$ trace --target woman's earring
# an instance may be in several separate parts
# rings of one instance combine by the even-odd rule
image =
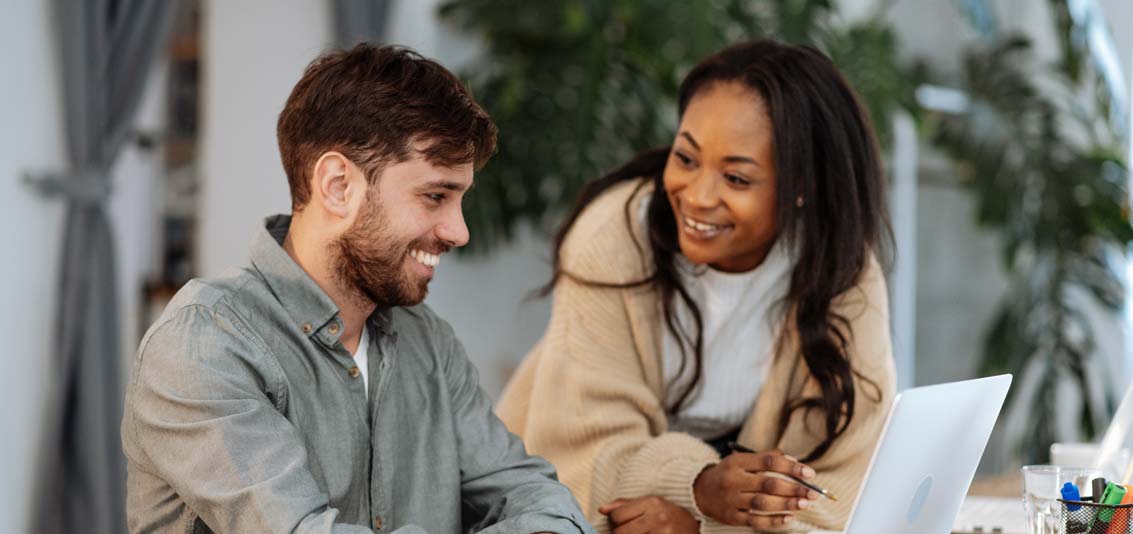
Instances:
[[[803,207],[805,203],[803,198],[800,194],[796,199],[796,206],[797,208],[801,208]]]

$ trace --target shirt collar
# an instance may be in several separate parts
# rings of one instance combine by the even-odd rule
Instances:
[[[341,336],[343,327],[339,314],[339,307],[291,257],[282,247],[291,223],[291,215],[273,215],[265,219],[263,228],[258,231],[251,248],[251,261],[253,268],[259,272],[299,329],[309,337],[315,337],[333,346]],[[388,334],[390,319],[389,309],[378,309],[368,319],[367,324],[376,329],[376,333]]]

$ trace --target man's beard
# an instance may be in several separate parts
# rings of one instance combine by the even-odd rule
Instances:
[[[404,244],[398,243],[395,237],[389,234],[389,225],[380,201],[371,189],[366,194],[363,209],[351,228],[333,242],[331,247],[332,267],[339,284],[355,298],[365,299],[379,307],[412,306],[422,302],[427,294],[428,279],[412,280],[403,268],[410,249],[435,250],[441,247],[423,247],[420,239]]]

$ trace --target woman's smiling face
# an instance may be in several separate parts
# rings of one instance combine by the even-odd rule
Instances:
[[[773,130],[763,99],[753,90],[737,82],[720,82],[702,88],[690,101],[682,117],[679,130],[664,170],[664,186],[676,220],[681,251],[692,263],[709,265],[719,270],[730,272],[748,271],[760,265],[773,245],[777,236],[776,217],[776,176],[773,154]]]

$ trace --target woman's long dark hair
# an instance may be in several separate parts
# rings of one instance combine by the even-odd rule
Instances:
[[[797,252],[785,301],[794,316],[799,348],[813,378],[821,388],[822,397],[790,399],[780,415],[779,430],[783,433],[794,411],[820,409],[825,417],[825,439],[802,460],[808,462],[821,457],[847,428],[854,416],[856,391],[854,377],[859,376],[849,363],[850,322],[831,309],[832,300],[855,286],[882,240],[890,240],[881,164],[869,117],[843,76],[823,53],[809,46],[784,45],[767,39],[735,44],[708,57],[692,69],[680,85],[678,107],[681,116],[697,92],[719,82],[741,82],[762,97],[773,128],[773,155],[777,176],[776,199],[778,238],[787,240],[788,248]],[[562,275],[592,286],[623,288],[651,284],[659,291],[665,323],[684,344],[692,347],[693,380],[670,410],[680,409],[701,380],[703,361],[702,313],[680,280],[674,260],[680,252],[675,219],[663,185],[662,173],[671,147],[644,151],[621,168],[585,186],[574,209],[555,236],[552,258],[555,273],[544,291],[549,292]],[[622,284],[582,280],[563,270],[560,255],[563,241],[584,208],[605,191],[620,182],[648,178],[655,185],[646,217],[655,270],[644,280]],[[675,318],[674,297],[679,298],[692,313],[696,332],[683,332]],[[624,211],[629,225],[631,213],[628,201]],[[876,391],[880,402],[880,388],[866,380]]]

